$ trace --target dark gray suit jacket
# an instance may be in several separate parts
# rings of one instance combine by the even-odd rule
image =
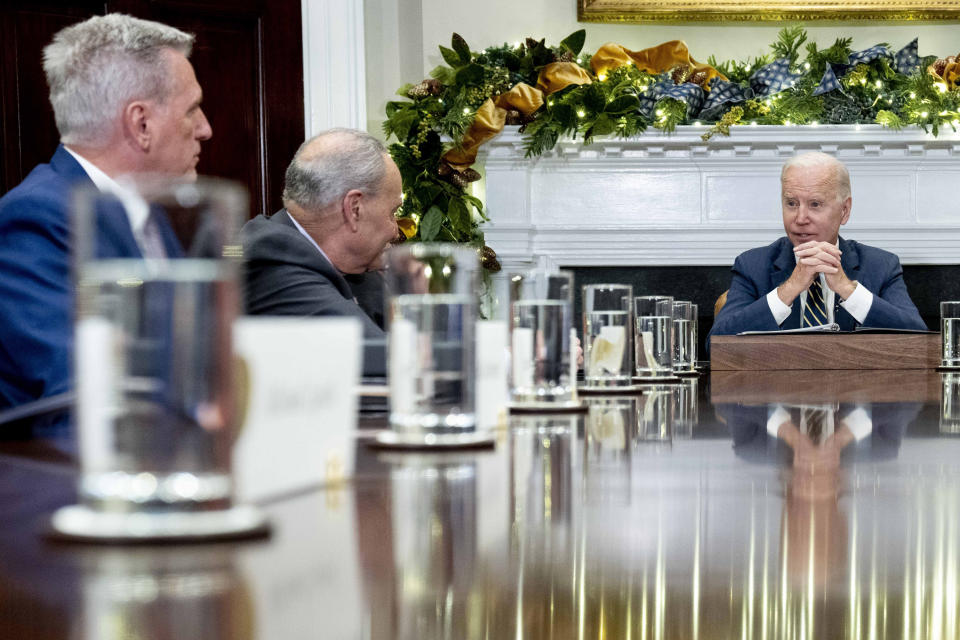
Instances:
[[[281,210],[272,216],[260,215],[246,223],[242,231],[243,248],[246,265],[245,304],[247,313],[253,315],[320,316],[350,316],[358,318],[362,323],[365,342],[376,345],[375,349],[364,349],[364,375],[385,375],[384,332],[358,304],[346,279],[296,227],[286,210]]]

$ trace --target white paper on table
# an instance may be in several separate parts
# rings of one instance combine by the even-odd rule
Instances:
[[[621,373],[624,351],[626,347],[626,335],[625,328],[621,326],[602,326],[599,334],[593,341],[590,357],[590,371],[592,376],[603,375],[604,372],[617,374]]]
[[[417,345],[418,338],[415,324],[410,320],[396,316],[391,322],[389,337],[388,379],[390,392],[391,411],[406,414],[414,413],[416,401]]]
[[[235,351],[245,364],[248,380],[246,417],[233,452],[236,494],[243,501],[256,501],[352,477],[358,405],[356,390],[360,376],[362,341],[361,325],[355,317],[309,318],[243,317],[234,322]]]
[[[476,323],[476,371],[475,396],[476,404],[475,411],[477,426],[481,428],[491,428],[497,426],[505,416],[509,399],[507,380],[508,369],[506,348],[508,331],[506,322],[501,320],[481,320]]]

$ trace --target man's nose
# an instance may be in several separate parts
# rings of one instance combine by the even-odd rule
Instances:
[[[198,125],[196,136],[197,140],[209,140],[212,136],[212,128],[202,110],[199,110],[200,121]]]
[[[797,209],[797,214],[795,220],[798,224],[805,224],[810,221],[809,210],[806,205],[800,204]]]

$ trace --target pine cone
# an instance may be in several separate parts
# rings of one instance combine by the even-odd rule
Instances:
[[[502,268],[493,249],[485,245],[479,251],[481,264],[483,268],[493,273],[499,272]]]
[[[431,79],[426,79],[409,89],[407,93],[409,97],[414,98],[439,95],[443,89],[442,83],[438,80],[430,78]]]
[[[695,84],[703,88],[706,82],[707,78],[707,73],[704,71],[699,71],[692,74],[687,81],[688,82]]]
[[[574,62],[575,58],[574,54],[570,51],[565,51],[557,57],[555,61],[562,62]]]
[[[937,59],[931,66],[929,70],[933,72],[937,76],[942,78],[948,64],[949,64],[957,59],[953,56],[948,56],[950,57]]]
[[[671,78],[675,84],[679,85],[687,81],[692,71],[692,67],[684,63],[673,68],[671,72]]]

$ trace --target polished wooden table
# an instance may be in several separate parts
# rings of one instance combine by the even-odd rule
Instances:
[[[0,637],[22,639],[231,638],[950,638],[960,636],[960,380],[920,370],[870,378],[834,376],[824,385],[809,377],[723,379],[717,372],[681,386],[649,388],[640,396],[593,397],[586,416],[529,416],[513,419],[493,450],[438,454],[381,452],[358,446],[356,479],[346,485],[306,492],[264,505],[275,526],[270,539],[246,543],[134,548],[57,545],[39,536],[46,513],[75,499],[72,459],[44,441],[0,445]],[[791,416],[772,435],[767,423],[778,404],[790,416],[811,405],[833,415],[833,432],[816,441]],[[871,418],[867,431],[846,439],[848,417],[858,410]]]

